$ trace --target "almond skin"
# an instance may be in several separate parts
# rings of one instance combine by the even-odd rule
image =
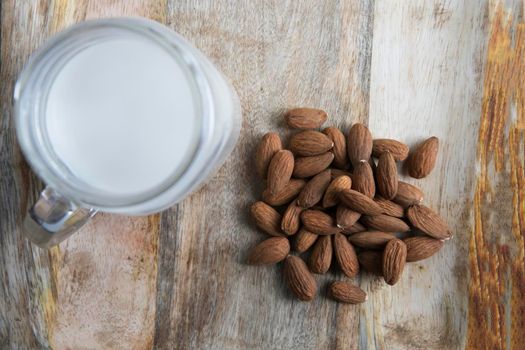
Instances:
[[[281,228],[284,233],[288,235],[294,235],[299,230],[300,224],[300,215],[303,209],[297,205],[297,201],[292,201],[287,208],[282,217],[281,224]]]
[[[382,269],[382,252],[370,250],[368,251],[363,251],[358,254],[358,260],[364,270],[372,274],[379,276],[383,276]]]
[[[333,180],[329,185],[326,190],[323,198],[322,205],[324,208],[333,207],[339,203],[339,192],[346,189],[351,189],[352,181],[350,177],[343,175]]]
[[[304,178],[313,176],[319,173],[328,168],[334,158],[334,153],[328,152],[323,154],[315,156],[307,157],[299,157],[295,159],[295,163],[293,172],[293,176],[297,178]]]
[[[338,233],[333,236],[333,244],[334,254],[339,266],[341,270],[346,276],[351,277],[355,277],[359,272],[359,264],[355,250],[351,243],[347,239],[344,235]]]
[[[259,145],[256,152],[255,162],[257,171],[260,176],[266,180],[268,167],[272,158],[278,151],[282,150],[282,145],[281,140],[278,134],[273,132],[269,132],[263,136]]]
[[[330,236],[320,236],[315,243],[311,254],[309,260],[309,267],[311,272],[318,274],[323,274],[327,272],[331,264],[332,258],[332,254],[333,250]]]
[[[439,141],[437,137],[430,137],[419,145],[414,152],[412,152],[407,160],[407,167],[409,175],[414,178],[419,179],[423,178],[429,175],[435,166],[436,161],[439,147]]]
[[[378,215],[376,216],[365,216],[361,217],[361,223],[369,228],[369,229],[387,232],[406,232],[410,231],[410,227],[402,220],[397,218],[385,215]]]
[[[333,165],[337,168],[342,169],[346,169],[348,165],[346,139],[344,135],[341,130],[335,127],[328,127],[322,131],[326,136],[332,140],[333,144],[332,152],[334,155],[334,160]]]
[[[356,166],[355,166],[352,179],[352,189],[361,193],[371,198],[375,197],[376,189],[374,175],[370,164],[366,161],[362,161]]]
[[[342,203],[350,209],[365,215],[378,215],[382,214],[382,210],[380,206],[373,200],[367,196],[357,191],[353,190],[344,190],[339,193],[339,197]]]
[[[295,155],[300,156],[313,156],[325,153],[331,149],[334,145],[333,141],[323,133],[317,131],[307,130],[294,134],[291,138],[289,143],[290,149]]]
[[[407,248],[405,244],[399,239],[396,238],[389,241],[385,247],[383,254],[383,275],[384,279],[387,284],[392,285],[396,284],[399,280],[403,272],[406,260],[407,254]]]
[[[284,260],[290,251],[290,247],[288,239],[283,237],[272,237],[260,243],[251,249],[247,259],[247,263],[251,265],[267,265],[274,264],[283,260]]]
[[[294,159],[293,155],[290,151],[286,150],[281,150],[276,153],[272,159],[268,168],[267,181],[267,187],[272,194],[277,194],[284,188],[291,178],[294,167]]]
[[[297,202],[298,205],[303,208],[309,208],[315,205],[320,202],[323,196],[330,183],[331,177],[329,168],[318,174],[311,179],[305,186],[302,190],[298,197]]]
[[[323,235],[330,235],[338,233],[342,230],[336,226],[333,218],[329,215],[321,211],[315,210],[304,210],[301,215],[301,220],[305,228],[309,231],[316,234]]]
[[[327,113],[322,110],[310,108],[295,108],[287,112],[285,116],[285,120],[289,127],[297,129],[314,129],[318,128],[326,121],[327,117]]]
[[[257,226],[265,232],[273,236],[284,236],[280,225],[282,218],[280,214],[274,209],[272,207],[261,201],[258,201],[251,206],[251,214]]]
[[[295,296],[296,295],[300,300],[306,301],[310,301],[315,297],[317,285],[314,278],[301,258],[289,254],[284,263],[284,276],[289,288]]]
[[[373,141],[371,133],[367,127],[360,123],[355,123],[351,128],[347,136],[347,152],[350,162],[355,168],[362,160],[366,161],[370,158],[372,151]]]
[[[337,281],[331,284],[329,288],[329,295],[334,299],[339,302],[350,304],[357,304],[365,302],[367,299],[367,295],[362,289],[347,282]]]
[[[398,181],[398,190],[393,200],[396,203],[400,205],[405,209],[412,205],[419,204],[423,201],[424,195],[420,188],[402,181]]]
[[[393,234],[379,231],[366,231],[353,234],[347,238],[354,245],[362,248],[371,249],[381,249],[391,240],[396,238]]]
[[[336,214],[336,225],[342,229],[346,229],[351,227],[360,219],[361,215],[361,214],[350,209],[342,205],[341,205],[337,207]]]
[[[299,179],[291,179],[281,191],[275,194],[271,193],[269,189],[265,190],[262,195],[263,201],[270,205],[275,206],[279,206],[284,205],[296,198],[306,184],[305,180]]]
[[[403,241],[407,247],[407,253],[406,262],[413,262],[422,260],[426,259],[430,257],[439,251],[442,247],[444,243],[443,241],[428,237],[422,236],[418,236],[414,237],[405,238]]]
[[[387,200],[381,197],[376,197],[375,200],[377,204],[381,207],[384,213],[384,214],[395,217],[399,218],[403,218],[404,216],[404,210],[402,206],[389,200]]]
[[[366,227],[364,227],[361,223],[357,222],[355,224],[348,228],[344,228],[342,231],[343,234],[348,235],[366,231]]]
[[[348,176],[348,177],[352,178],[353,174],[347,171],[335,168],[331,168],[331,170],[332,180],[333,180],[338,177],[343,176]]]
[[[318,237],[318,235],[311,232],[303,228],[298,231],[295,237],[294,246],[294,250],[299,253],[302,253],[306,251],[314,244]]]
[[[447,225],[443,219],[436,213],[431,209],[425,206],[421,205],[416,205],[411,207],[407,211],[407,217],[411,223],[415,228],[420,230],[430,236],[437,239],[443,240],[450,239],[452,235]]]
[[[396,161],[402,161],[406,159],[409,153],[409,148],[407,145],[396,140],[388,139],[374,139],[373,142],[372,156],[379,158],[382,154],[386,152],[390,152]]]
[[[377,185],[377,189],[380,195],[386,199],[393,199],[397,193],[398,187],[398,180],[397,167],[394,158],[390,152],[384,152],[379,158],[376,173]]]

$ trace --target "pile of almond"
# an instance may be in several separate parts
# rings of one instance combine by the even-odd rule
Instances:
[[[255,265],[268,265],[284,261],[284,276],[291,291],[301,300],[311,301],[318,291],[313,274],[326,274],[334,260],[342,273],[351,278],[356,276],[361,269],[382,277],[387,284],[394,285],[401,277],[406,263],[425,259],[436,253],[452,235],[446,224],[435,211],[422,204],[423,192],[417,187],[398,179],[398,162],[403,162],[409,176],[418,179],[426,177],[435,166],[439,143],[437,137],[431,137],[410,151],[408,146],[398,141],[389,139],[373,139],[369,129],[362,124],[354,124],[345,136],[338,128],[330,127],[317,131],[328,117],[324,111],[310,108],[298,108],[288,112],[284,117],[289,127],[300,130],[291,136],[286,150],[277,133],[267,133],[262,139],[256,153],[256,167],[261,178],[266,180],[266,188],[262,194],[262,200],[252,204],[251,213],[257,226],[271,236],[251,249],[246,262]],[[329,295],[337,301],[348,303],[361,303],[367,299],[366,293],[358,287],[348,282],[336,281],[329,286]],[[311,250],[306,264],[300,255]]]

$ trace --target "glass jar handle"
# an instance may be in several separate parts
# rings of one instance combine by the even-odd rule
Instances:
[[[23,227],[24,234],[30,241],[43,248],[47,248],[56,245],[71,235],[92,218],[98,212],[94,209],[90,208],[83,208],[72,202],[50,187],[46,187],[41,193],[37,201],[28,212],[24,220]]]

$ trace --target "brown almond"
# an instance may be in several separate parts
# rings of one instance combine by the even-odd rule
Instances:
[[[327,113],[322,110],[310,108],[295,108],[287,112],[285,116],[285,120],[289,127],[297,129],[314,129],[318,128],[326,121],[327,117]]]
[[[256,154],[255,161],[258,174],[264,179],[266,179],[268,167],[272,158],[278,151],[282,150],[282,145],[281,140],[278,134],[273,132],[269,132],[263,136],[259,145],[257,149]]]
[[[251,206],[251,214],[257,226],[265,232],[273,236],[284,236],[280,225],[282,218],[280,214],[273,208],[262,201],[258,201]]]
[[[307,182],[301,179],[291,179],[281,191],[275,194],[271,193],[269,189],[265,190],[262,195],[263,201],[270,205],[275,206],[279,206],[284,205],[295,199]]]
[[[362,289],[347,282],[337,281],[331,284],[329,288],[329,295],[334,299],[339,302],[350,304],[357,304],[365,302],[367,299],[367,295]]]
[[[391,153],[396,161],[402,161],[406,159],[409,153],[409,148],[407,145],[396,140],[388,139],[375,139],[373,142],[372,156],[376,157],[380,157],[380,155],[386,152]]]
[[[333,180],[329,185],[326,190],[323,198],[322,205],[324,208],[333,207],[339,203],[339,192],[346,189],[351,189],[352,181],[350,177],[343,175]]]
[[[317,287],[315,279],[302,259],[293,255],[289,255],[284,262],[284,276],[289,288],[295,296],[296,295],[300,300],[307,301],[311,301],[315,296]]]
[[[392,233],[388,233],[379,231],[365,231],[363,232],[355,233],[348,237],[348,239],[352,244],[362,248],[371,249],[382,249],[388,242],[396,237]]]
[[[298,252],[298,253],[302,253],[306,251],[314,244],[318,237],[318,235],[311,232],[303,228],[298,231],[295,237],[294,246],[294,250]]]
[[[387,284],[392,285],[396,284],[399,280],[403,272],[406,260],[407,252],[407,248],[405,244],[399,239],[396,238],[389,241],[385,247],[383,254],[383,273],[384,279]]]
[[[325,134],[333,141],[333,145],[332,152],[334,155],[334,161],[333,163],[336,168],[342,169],[346,169],[348,165],[346,139],[344,135],[341,130],[335,127],[329,127],[321,131]]]
[[[344,190],[339,193],[339,197],[342,203],[343,204],[354,211],[367,215],[377,215],[382,214],[382,210],[380,206],[372,199],[365,195],[357,191],[353,190]]]
[[[382,252],[378,251],[368,250],[370,251],[363,251],[358,254],[358,260],[364,270],[370,273],[378,276],[382,276]]]
[[[358,221],[361,216],[361,214],[350,209],[345,206],[341,205],[340,204],[337,208],[336,213],[336,225],[342,229],[346,229],[351,227]]]
[[[384,214],[395,217],[400,218],[404,217],[404,211],[403,207],[398,204],[391,201],[383,198],[381,197],[376,197],[375,200],[377,204],[381,207],[384,213]]]
[[[309,208],[317,204],[322,199],[323,195],[328,187],[330,183],[331,177],[329,169],[323,171],[315,176],[309,181],[307,183],[299,195],[297,201],[298,205],[303,208]]]
[[[313,176],[319,173],[328,168],[334,157],[333,153],[328,152],[323,154],[315,156],[307,157],[299,157],[295,159],[295,163],[293,172],[293,176],[297,178],[304,178]]]
[[[322,154],[332,149],[334,144],[332,140],[324,134],[320,132],[311,130],[295,133],[290,139],[289,145],[290,149],[295,155],[300,156],[313,156],[317,155]]]
[[[357,222],[355,224],[348,228],[344,228],[342,231],[343,234],[348,235],[366,231],[366,227],[364,227],[361,223]]]
[[[334,254],[339,266],[341,270],[346,276],[351,277],[355,277],[359,272],[359,264],[355,250],[351,243],[347,239],[344,235],[338,233],[333,236],[333,244]]]
[[[284,260],[290,251],[290,245],[288,239],[283,237],[273,237],[263,241],[251,249],[250,253],[248,254],[247,263],[251,265],[265,265],[274,264],[283,260]]]
[[[297,201],[292,201],[287,208],[284,213],[282,217],[281,224],[281,228],[284,233],[288,235],[294,235],[299,230],[300,224],[300,215],[303,209],[297,205]]]
[[[301,220],[305,228],[309,231],[316,234],[323,235],[329,235],[338,233],[342,230],[336,226],[333,218],[329,215],[321,211],[317,210],[304,210],[301,215]]]
[[[419,179],[423,178],[429,175],[435,166],[438,152],[439,145],[439,141],[437,137],[430,137],[419,145],[414,152],[411,153],[407,160],[407,167],[409,175],[414,178]]]
[[[347,153],[351,163],[355,167],[363,160],[367,162],[371,155],[373,142],[372,135],[367,127],[360,123],[355,123],[351,128],[347,136]]]
[[[414,237],[410,237],[403,240],[407,248],[407,253],[406,262],[412,262],[419,261],[428,258],[438,252],[443,246],[444,242],[430,237],[420,236],[416,236]]]
[[[272,159],[268,168],[267,181],[267,187],[271,193],[276,194],[280,192],[286,185],[290,180],[294,167],[294,159],[293,155],[290,151],[286,150],[281,150],[276,153]]]
[[[423,205],[414,205],[407,210],[407,217],[411,223],[415,228],[420,230],[430,236],[437,239],[441,239],[445,240],[451,238],[452,235],[447,225],[443,219],[436,213],[431,209]]]
[[[407,208],[412,205],[419,204],[423,201],[423,196],[424,198],[423,192],[419,188],[415,186],[402,181],[398,181],[398,190],[393,200],[396,203],[400,205],[404,208]]]
[[[393,199],[397,193],[398,187],[398,180],[397,167],[394,158],[390,152],[384,152],[379,158],[376,173],[377,185],[377,189],[380,195],[386,199]]]
[[[333,250],[330,236],[320,236],[315,243],[311,254],[309,260],[309,267],[311,272],[318,274],[323,274],[327,272],[331,264],[332,258],[332,254]]]
[[[361,223],[369,228],[369,229],[387,232],[406,232],[410,231],[410,227],[402,220],[398,218],[393,217],[386,215],[379,215],[375,216],[361,216]]]
[[[347,171],[335,168],[331,168],[332,181],[338,177],[343,176],[348,176],[348,177],[352,178],[352,173],[351,173]]]
[[[372,199],[375,195],[376,190],[374,176],[372,169],[369,163],[364,160],[355,166],[352,179],[352,189],[361,193]]]

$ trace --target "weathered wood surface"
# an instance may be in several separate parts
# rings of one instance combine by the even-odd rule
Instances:
[[[525,339],[525,228],[525,30],[523,1],[325,1],[94,1],[25,1],[5,0],[1,1],[0,84],[0,349],[144,349],[201,348],[232,349],[260,348],[421,349],[521,349]],[[41,186],[23,161],[15,137],[11,112],[13,82],[30,54],[49,36],[73,23],[87,19],[122,15],[139,15],[162,21],[183,35],[215,61],[237,89],[244,109],[243,129],[237,148],[219,173],[201,190],[166,212],[146,218],[131,218],[101,215],[74,237],[48,252],[33,247],[20,236],[21,218]],[[392,288],[366,276],[356,281],[370,294],[368,302],[360,306],[343,306],[320,296],[311,303],[296,302],[284,287],[279,266],[264,268],[246,267],[242,262],[248,248],[263,237],[249,221],[247,208],[261,193],[251,161],[256,142],[265,131],[277,129],[286,136],[280,117],[285,108],[304,105],[317,106],[329,111],[329,123],[345,128],[355,121],[368,122],[375,136],[402,138],[411,144],[432,133],[442,139],[440,159],[430,178],[419,182],[426,192],[426,201],[442,213],[457,235],[437,257],[409,266],[401,282]],[[342,276],[329,275],[317,278],[323,295],[326,282]]]

